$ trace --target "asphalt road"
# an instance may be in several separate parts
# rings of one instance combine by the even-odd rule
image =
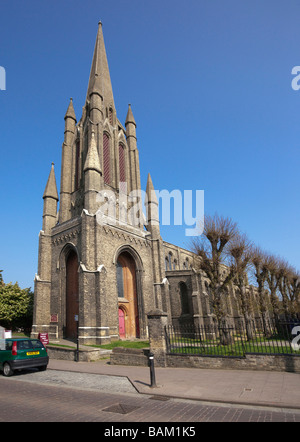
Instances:
[[[124,429],[124,423],[145,423],[138,428],[138,433],[129,433],[129,429],[134,427],[129,425],[126,434],[114,434],[136,440],[145,436],[162,436],[162,434],[156,434],[153,425],[168,433],[163,436],[197,436],[200,430],[196,423],[203,422],[300,422],[300,410],[285,410],[269,408],[204,403],[197,401],[170,398],[139,394],[127,378],[120,377],[51,370],[40,372],[32,370],[7,378],[0,376],[0,422],[104,422],[101,428],[104,435],[109,436],[113,434],[104,434],[108,432],[121,431],[117,425],[112,427],[109,423],[122,423]],[[181,426],[171,426],[175,423],[182,423]],[[165,430],[164,423],[169,429]],[[149,430],[154,433],[148,435]]]

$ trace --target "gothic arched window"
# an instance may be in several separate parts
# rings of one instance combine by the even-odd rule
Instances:
[[[172,270],[172,254],[173,253],[169,252],[169,270]]]
[[[123,276],[123,266],[118,260],[116,265],[117,275],[117,284],[118,298],[122,298],[124,297],[124,293]]]
[[[165,257],[165,270],[168,271],[169,269],[169,261],[168,257]]]
[[[105,132],[103,135],[103,168],[104,182],[108,184],[110,184],[110,142],[109,137]]]
[[[126,191],[126,174],[125,155],[125,150],[123,145],[121,144],[119,144],[119,176],[120,186],[120,190],[124,192]]]
[[[80,141],[79,138],[76,142],[75,163],[75,190],[78,190],[79,188],[79,170],[80,152]]]

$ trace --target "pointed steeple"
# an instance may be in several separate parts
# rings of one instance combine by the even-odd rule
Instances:
[[[148,204],[151,203],[158,205],[158,202],[156,194],[151,177],[150,172],[148,175],[146,191],[147,198],[147,202]]]
[[[58,201],[59,200],[58,195],[56,183],[54,168],[54,163],[52,163],[51,171],[50,172],[45,190],[44,192],[43,199],[48,198],[52,198]]]
[[[54,163],[52,163],[52,166],[44,193],[43,197],[44,201],[43,210],[43,230],[45,234],[50,234],[51,230],[55,225],[57,220],[57,211],[58,195],[55,176],[54,167]]]
[[[91,139],[89,145],[87,156],[84,167],[84,208],[91,214],[95,214],[98,208],[97,198],[97,194],[101,189],[102,184],[101,181],[102,175],[97,147],[96,142],[94,130],[92,130]]]
[[[132,112],[131,105],[130,103],[128,106],[127,118],[126,116],[125,126],[127,126],[128,123],[133,123],[136,127],[136,123]]]
[[[95,134],[93,130],[92,132],[90,144],[87,155],[84,167],[84,172],[88,171],[89,170],[94,170],[97,172],[102,173],[100,163],[99,156],[96,143]]]
[[[147,217],[147,230],[152,233],[152,239],[158,239],[160,238],[159,215],[158,202],[150,174],[149,172],[148,177],[146,191],[146,197],[145,202]]]
[[[87,93],[87,100],[89,100],[90,96],[93,92],[98,94],[102,96],[105,105],[110,105],[114,106],[114,101],[112,88],[108,64],[104,41],[102,29],[102,24],[100,21],[98,25],[98,30],[94,52]]]
[[[76,122],[76,118],[74,109],[73,104],[73,100],[74,99],[70,98],[70,103],[68,107],[67,111],[64,118],[66,120],[68,118],[73,118],[71,119],[75,120],[75,124]]]

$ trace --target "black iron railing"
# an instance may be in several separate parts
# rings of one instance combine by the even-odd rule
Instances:
[[[225,326],[215,325],[198,326],[190,325],[169,325],[165,327],[165,334],[167,346],[167,352],[171,354],[179,354],[194,355],[238,357],[243,356],[247,353],[272,354],[291,354],[300,355],[300,335],[296,333],[300,332],[300,322],[297,331],[297,324],[290,322],[280,322],[256,318],[246,323],[243,321],[236,321],[234,324]]]

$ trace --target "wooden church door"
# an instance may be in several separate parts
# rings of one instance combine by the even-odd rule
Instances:
[[[77,323],[74,316],[79,314],[79,292],[78,269],[78,260],[77,255],[75,251],[71,251],[67,257],[66,268],[66,320],[65,337],[73,339],[77,337]]]
[[[136,272],[135,263],[131,255],[127,252],[123,252],[118,258],[117,267],[117,278],[119,307],[119,330],[120,338],[140,337],[138,308],[137,295]],[[125,327],[125,314],[126,316],[126,330]],[[124,313],[120,313],[121,310]],[[121,329],[122,331],[122,337],[121,334]]]

